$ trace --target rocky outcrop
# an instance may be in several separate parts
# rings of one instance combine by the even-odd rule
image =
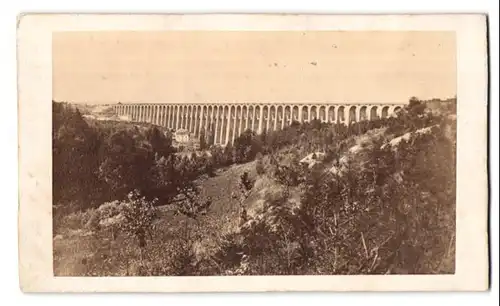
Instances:
[[[325,153],[323,152],[313,152],[308,155],[301,160],[300,161],[301,164],[305,164],[306,165],[310,168],[317,164],[318,163],[322,162],[325,156]]]
[[[436,131],[440,127],[436,125],[428,127],[420,129],[419,129],[413,132],[408,132],[401,136],[393,138],[391,141],[382,145],[381,149],[385,149],[389,147],[394,150],[396,150],[399,145],[402,141],[408,142],[413,141],[416,139],[425,135],[429,135]]]

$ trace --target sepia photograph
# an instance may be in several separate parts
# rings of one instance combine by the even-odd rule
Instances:
[[[456,62],[454,33],[438,32],[229,32],[209,31],[201,32],[115,32],[55,33],[53,37],[53,191],[54,275],[96,276],[199,275],[407,274],[454,273],[455,253]]]
[[[386,29],[380,28],[345,29],[304,27],[292,29],[191,28],[185,29],[88,29],[51,31],[49,68],[51,87],[50,117],[46,119],[51,128],[50,157],[50,223],[50,251],[52,276],[63,282],[65,277],[103,277],[310,276],[429,275],[453,277],[458,271],[457,238],[460,225],[457,209],[457,132],[458,110],[471,96],[459,95],[458,31],[442,29]],[[486,207],[482,190],[477,190],[480,217]],[[478,265],[488,263],[480,258]]]

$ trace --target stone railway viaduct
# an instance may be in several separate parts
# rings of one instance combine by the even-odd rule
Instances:
[[[323,122],[348,124],[365,120],[372,120],[378,118],[385,118],[393,115],[407,103],[363,104],[320,104],[286,103],[281,104],[273,103],[253,103],[249,104],[235,103],[198,103],[194,104],[184,103],[158,103],[136,104],[119,104],[111,105],[119,116],[128,116],[133,122],[145,122],[167,127],[173,130],[185,129],[197,139],[202,131],[215,131],[214,140],[215,144],[225,145],[229,143],[233,143],[235,138],[242,134],[245,130],[250,129],[259,134],[264,130],[268,131],[282,129],[293,121],[304,122],[319,119]]]

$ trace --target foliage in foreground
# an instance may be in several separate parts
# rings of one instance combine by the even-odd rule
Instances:
[[[300,206],[292,204],[287,192],[276,198],[267,200],[261,211],[236,232],[226,238],[226,254],[241,254],[231,268],[245,274],[365,274],[408,273],[414,274],[437,273],[452,273],[454,269],[453,263],[444,263],[454,251],[453,245],[455,237],[455,196],[454,147],[439,128],[432,133],[416,140],[411,144],[402,141],[396,150],[371,143],[351,165],[339,176],[324,171],[322,167],[306,170],[304,181],[299,186],[303,191]]]

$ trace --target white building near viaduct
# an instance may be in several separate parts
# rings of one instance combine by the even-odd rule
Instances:
[[[249,128],[260,135],[264,129],[268,131],[282,129],[294,121],[303,122],[319,119],[323,122],[350,124],[348,123],[390,117],[407,103],[365,104],[339,104],[331,103],[325,104],[283,103],[252,103],[248,104],[236,103],[199,103],[193,104],[183,103],[120,104],[111,105],[119,116],[126,116],[135,122],[146,122],[167,127],[174,130],[185,129],[194,137],[199,137],[201,131],[215,131],[215,144],[225,145],[229,142],[233,143],[235,138]]]

